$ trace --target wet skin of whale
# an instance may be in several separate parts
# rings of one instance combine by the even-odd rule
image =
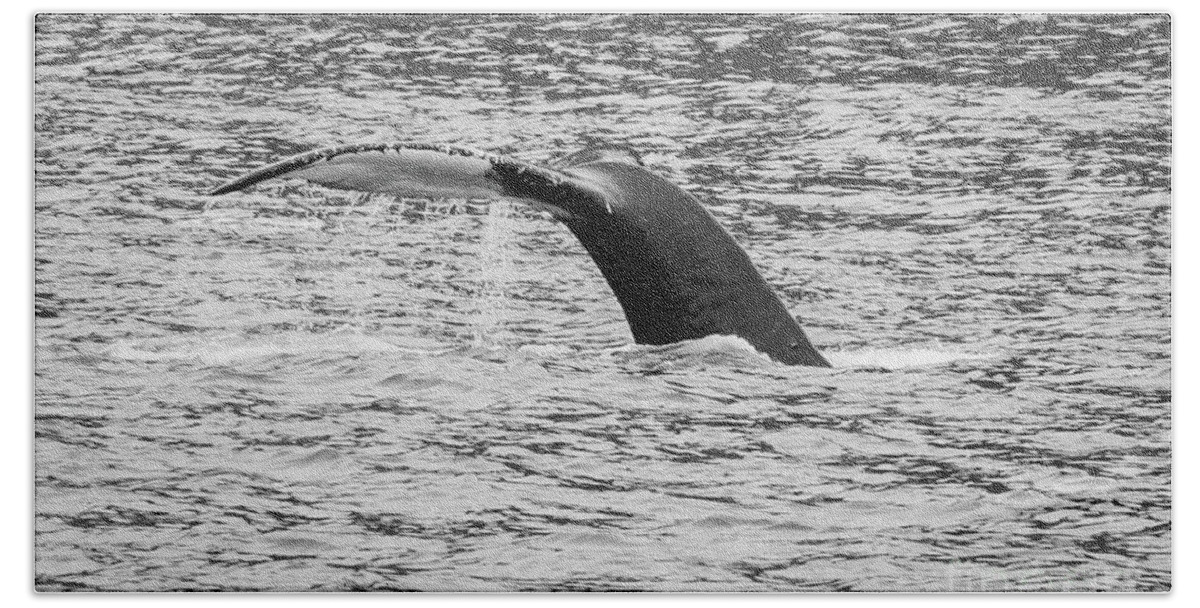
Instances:
[[[598,266],[622,306],[636,343],[659,346],[714,335],[738,336],[775,361],[789,365],[830,366],[734,240],[689,193],[644,168],[633,154],[618,150],[584,151],[547,168],[464,148],[412,144],[344,145],[309,152],[265,166],[215,189],[213,195],[237,191],[274,177],[297,177],[334,188],[412,197],[485,199],[511,198],[549,211],[575,234]]]

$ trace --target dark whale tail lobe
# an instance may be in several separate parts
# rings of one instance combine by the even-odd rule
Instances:
[[[693,196],[642,167],[635,154],[617,150],[586,151],[566,158],[552,169],[465,148],[406,144],[340,146],[312,151],[273,163],[235,179],[211,191],[212,196],[233,192],[276,177],[298,177],[332,188],[415,197],[483,199],[513,198],[546,210],[566,224],[592,256],[622,306],[636,343],[660,345],[713,335],[736,335],[776,361],[789,365],[830,366],[754,267],[745,253]]]

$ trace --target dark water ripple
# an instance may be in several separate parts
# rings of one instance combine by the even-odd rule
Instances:
[[[1163,591],[1170,588],[1171,24],[1163,15],[108,15],[41,15],[36,24],[36,581],[41,590],[188,590]],[[632,146],[655,168],[703,198],[838,366],[833,371],[781,369],[726,343],[633,349],[619,308],[588,257],[566,231],[532,211],[443,202],[370,199],[287,183],[212,202],[198,193],[263,160],[333,142],[397,139],[470,145],[545,161],[596,143]]]

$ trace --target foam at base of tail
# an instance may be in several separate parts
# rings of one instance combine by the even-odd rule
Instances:
[[[987,355],[939,348],[897,348],[893,349],[848,351],[844,352],[823,352],[835,369],[856,369],[869,368],[900,369],[926,367],[933,367],[955,362],[985,359]]]

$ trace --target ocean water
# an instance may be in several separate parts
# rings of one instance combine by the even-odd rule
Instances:
[[[1165,15],[388,15],[41,15],[35,32],[36,588],[49,591],[302,590],[550,591],[1167,591],[1171,586],[1171,23]],[[632,147],[656,171],[697,195],[743,246],[834,368],[780,367],[728,337],[655,348],[634,346],[619,306],[589,256],[562,225],[524,206],[366,197],[285,181],[214,199],[203,194],[226,179],[286,155],[333,143],[396,140],[467,145],[542,163],[599,143]]]

